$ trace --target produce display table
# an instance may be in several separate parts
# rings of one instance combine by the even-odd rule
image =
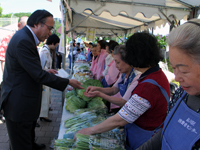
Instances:
[[[64,105],[63,107],[61,120],[60,127],[58,135],[58,139],[63,139],[63,135],[65,134],[66,128],[65,129],[64,124],[65,120],[66,120],[74,116],[76,116],[65,109],[66,102],[66,98],[64,104]]]

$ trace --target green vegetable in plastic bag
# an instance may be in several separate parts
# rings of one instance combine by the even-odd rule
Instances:
[[[75,91],[76,90],[71,90],[73,91],[68,91],[65,96],[67,98],[68,98],[73,95],[77,95]]]
[[[57,147],[58,146],[63,147],[72,148],[74,144],[75,141],[72,139],[59,139],[55,140],[54,146]]]
[[[68,128],[75,124],[85,121],[87,121],[89,117],[90,118],[96,118],[97,117],[96,113],[92,112],[83,112],[85,113],[80,114],[66,120],[65,121],[65,127]]]
[[[65,109],[68,110],[73,113],[74,111],[78,109],[83,108],[86,106],[86,102],[77,97],[78,96],[73,95],[69,97],[66,102]]]
[[[103,149],[116,150],[122,150],[123,148],[118,144],[118,140],[116,139],[106,138],[100,137],[93,135],[85,135],[77,133],[76,136],[76,140],[75,144],[77,148],[81,148],[83,147],[85,149],[92,149],[92,147],[98,148],[98,147]]]
[[[87,107],[90,108],[101,108],[105,107],[105,105],[103,101],[102,102],[102,98],[98,97],[93,98],[88,104]]]
[[[92,99],[94,98],[88,97],[87,97],[82,93],[86,92],[87,87],[90,86],[94,86],[103,87],[100,81],[99,80],[89,79],[84,82],[83,83],[82,87],[84,87],[84,89],[76,89],[76,94],[77,92],[78,97],[82,98],[83,100],[87,102],[91,100]]]
[[[84,108],[78,109],[73,113],[77,115],[80,114],[81,114],[85,112],[94,112],[98,115],[104,115],[108,114],[108,109],[106,105],[103,106],[105,107],[100,107],[100,106],[97,108],[92,108],[94,107],[90,108]]]

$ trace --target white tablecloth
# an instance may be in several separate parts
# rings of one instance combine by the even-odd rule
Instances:
[[[66,120],[74,116],[76,116],[65,109],[66,100],[65,98],[64,107],[63,105],[62,115],[60,127],[58,135],[58,139],[63,139],[63,135],[65,134],[66,128],[65,129],[64,124],[65,120]]]

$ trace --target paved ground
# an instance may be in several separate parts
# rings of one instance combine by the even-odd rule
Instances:
[[[53,108],[53,111],[50,111],[49,114],[49,119],[50,119],[53,121],[49,123],[50,122],[39,121],[40,127],[38,127],[35,129],[36,137],[36,143],[41,143],[46,144],[46,149],[44,150],[53,150],[50,147],[54,138],[57,138],[59,130],[61,117],[62,113],[62,92],[52,89],[51,94],[51,108]],[[5,123],[2,123],[2,121],[0,121],[0,150],[8,150],[9,148],[9,140]]]
[[[53,121],[49,123],[50,122],[39,121],[40,127],[37,127],[35,131],[36,133],[36,143],[39,143],[46,144],[46,148],[43,150],[50,150],[54,149],[49,147],[52,146],[52,140],[56,138],[57,138],[59,130],[62,112],[62,92],[58,91],[59,90],[52,89],[51,94],[51,108],[54,110],[49,112],[49,119],[51,119]],[[3,123],[0,119],[0,150],[9,150],[9,140],[5,123]],[[68,67],[68,59],[66,59],[66,67]]]

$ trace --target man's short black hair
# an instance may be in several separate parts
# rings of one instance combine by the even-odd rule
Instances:
[[[40,23],[44,24],[46,21],[47,17],[53,17],[53,15],[49,12],[43,9],[44,10],[37,10],[31,14],[27,21],[27,25],[31,27],[35,27],[33,26],[36,25]]]
[[[47,39],[46,44],[49,45],[54,44],[55,45],[60,42],[60,38],[55,34],[50,35]]]
[[[136,67],[143,68],[152,67],[158,64],[160,60],[164,59],[163,58],[161,54],[160,47],[158,46],[158,42],[156,38],[153,35],[146,32],[139,32],[141,33],[136,33],[134,34],[127,40],[126,45],[126,62],[127,60],[128,64],[134,66],[132,67]]]

